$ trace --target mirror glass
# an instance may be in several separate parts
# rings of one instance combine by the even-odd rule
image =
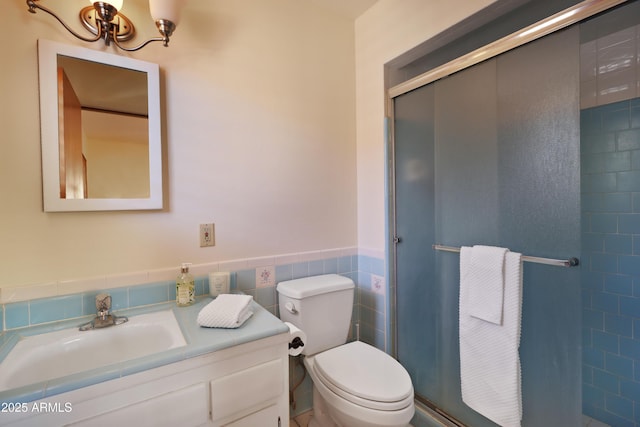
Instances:
[[[39,57],[42,152],[44,204],[45,211],[62,211],[156,209],[162,209],[162,188],[159,98],[159,69],[155,64],[97,51],[40,40],[38,45]]]

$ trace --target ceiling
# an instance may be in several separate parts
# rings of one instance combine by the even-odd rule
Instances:
[[[379,0],[307,0],[332,10],[351,19],[355,19],[376,3]]]

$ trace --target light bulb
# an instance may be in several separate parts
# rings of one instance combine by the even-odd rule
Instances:
[[[171,21],[175,25],[179,23],[181,9],[184,3],[184,0],[149,0],[150,12],[154,21],[163,20]]]

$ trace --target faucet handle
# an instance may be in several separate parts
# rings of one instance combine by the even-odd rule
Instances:
[[[112,301],[110,295],[105,293],[101,293],[97,295],[95,300],[96,304],[96,308],[98,312],[107,312],[110,310]]]

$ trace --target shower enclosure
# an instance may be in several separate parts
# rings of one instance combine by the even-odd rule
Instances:
[[[523,267],[523,304],[520,352],[524,427],[581,426],[583,413],[615,427],[640,425],[640,294],[638,288],[640,270],[640,116],[640,1],[634,0],[584,19],[579,25],[573,25],[425,85],[392,94],[393,142],[391,146],[393,258],[391,269],[395,281],[396,355],[411,375],[418,400],[460,424],[476,427],[491,427],[496,425],[465,405],[461,398],[458,330],[459,254],[433,250],[435,244],[457,247],[477,244],[502,246],[524,255],[560,259],[581,257],[580,267],[568,268],[524,262]]]
[[[579,29],[569,28],[395,98],[394,107],[395,231],[400,240],[396,247],[397,315],[397,355],[412,377],[418,399],[426,401],[463,423],[475,427],[496,425],[463,404],[460,389],[458,326],[459,254],[432,250],[432,245],[469,246],[476,244],[502,246],[525,255],[562,259],[580,255],[579,86]],[[522,371],[523,425],[528,427],[579,426],[581,422],[580,369],[581,314],[579,269],[524,263],[522,334],[520,352]]]

